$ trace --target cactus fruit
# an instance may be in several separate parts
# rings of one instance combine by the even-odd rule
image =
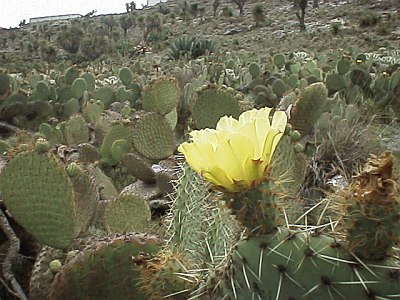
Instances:
[[[167,78],[162,77],[148,84],[145,88],[142,95],[142,104],[145,111],[151,112],[156,112],[162,115],[165,115],[171,111],[176,107],[181,96],[181,92],[178,85],[178,81],[174,78]]]
[[[240,109],[238,101],[235,97],[233,93],[223,89],[219,89],[214,86],[210,86],[205,88],[198,92],[192,110],[192,116],[194,124],[196,129],[211,128],[215,128],[217,123],[221,117],[226,115],[238,118],[240,113]]]
[[[393,246],[400,241],[400,221],[399,217],[400,209],[400,201],[398,195],[399,188],[397,183],[393,179],[393,157],[390,152],[386,152],[379,157],[372,156],[362,172],[358,175],[346,191],[343,192],[341,197],[335,197],[340,201],[339,204],[341,216],[341,225],[347,237],[346,239],[348,243],[347,248],[361,259],[374,260],[381,260],[388,256]]]
[[[111,233],[136,232],[145,232],[149,226],[149,222],[151,218],[151,214],[149,206],[144,198],[134,193],[124,193],[113,200],[107,205],[103,219],[104,225],[107,231]]]
[[[76,221],[78,212],[75,203],[75,194],[72,182],[62,164],[55,156],[45,153],[38,153],[35,149],[17,154],[5,167],[2,172],[0,179],[0,186],[6,206],[13,216],[25,229],[36,237],[41,242],[56,248],[65,248],[70,245],[73,239],[80,231],[80,224]]]
[[[125,299],[127,300],[134,299],[147,299],[138,284],[140,281],[140,266],[146,260],[150,259],[159,250],[161,242],[156,236],[136,233],[136,234],[123,235],[110,241],[93,241],[95,248],[89,246],[88,249],[79,254],[64,267],[62,271],[58,273],[52,285],[49,300],[56,300],[69,299],[67,300],[80,299],[115,300]]]
[[[289,122],[294,128],[304,135],[312,131],[316,123],[322,114],[326,103],[328,91],[323,83],[314,83],[309,86],[302,91],[299,96],[291,110],[291,116]]]
[[[127,67],[123,67],[119,69],[119,78],[123,84],[127,87],[131,84],[133,77],[132,71]]]
[[[295,232],[285,229],[281,229],[266,236],[250,237],[239,242],[233,252],[230,265],[226,270],[222,288],[224,299],[260,299],[264,300],[283,299],[306,299],[310,300],[323,299],[372,299],[390,299],[398,294],[399,278],[398,274],[399,268],[394,261],[388,260],[377,262],[359,261],[350,255],[332,238],[323,235]]]
[[[150,159],[163,159],[173,154],[175,147],[174,135],[171,127],[164,117],[155,113],[146,113],[143,117],[139,118],[133,129],[133,143],[136,150],[142,155]]]

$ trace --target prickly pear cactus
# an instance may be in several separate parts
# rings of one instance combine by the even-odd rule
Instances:
[[[226,115],[236,118],[240,115],[240,109],[238,100],[231,91],[229,91],[215,87],[210,86],[198,92],[197,97],[192,108],[192,117],[194,122],[195,128],[199,129],[208,128],[215,128],[218,121],[221,117]]]
[[[233,251],[229,268],[226,269],[222,287],[224,299],[260,299],[264,300],[285,299],[305,299],[309,300],[326,299],[372,299],[378,299],[382,298],[390,299],[392,295],[397,295],[400,282],[398,263],[389,259],[377,262],[360,261],[351,256],[333,238],[322,235],[312,235],[308,233],[295,232],[285,229],[280,229],[266,236],[250,237],[239,242]]]
[[[31,275],[29,286],[29,299],[34,300],[38,300],[47,299],[49,291],[55,275],[51,271],[49,267],[51,262],[55,259],[60,259],[64,256],[62,250],[55,249],[48,246],[44,246],[39,252],[36,259]]]
[[[289,122],[293,127],[301,133],[304,134],[310,133],[314,127],[314,126],[322,114],[326,103],[328,93],[324,83],[319,83],[319,82],[310,85],[302,91],[291,110],[290,118]]]
[[[134,153],[128,153],[124,158],[122,162],[122,165],[126,167],[126,171],[128,175],[129,174],[142,181],[149,184],[153,184],[155,181],[155,173],[150,164],[142,157]]]
[[[45,152],[43,146],[36,149],[19,153],[5,166],[0,176],[0,186],[3,196],[3,200],[15,220],[42,243],[61,249],[68,247],[76,235],[87,226],[87,222],[95,212],[94,207],[88,207],[86,202],[94,204],[95,200],[85,199],[85,209],[80,211],[78,195],[79,190],[75,191],[75,185],[69,174],[62,163],[53,155]],[[85,217],[81,218],[83,213]]]
[[[165,115],[171,111],[176,107],[181,96],[181,92],[178,85],[178,81],[174,78],[162,77],[152,82],[146,86],[143,92],[142,97],[143,109],[147,111],[157,112],[162,115]]]
[[[173,154],[176,146],[175,144],[174,135],[171,127],[164,117],[155,113],[147,113],[137,121],[133,129],[133,144],[137,151],[144,156],[150,159],[163,159]]]
[[[116,160],[116,153],[113,157],[113,146],[116,141],[121,141],[117,144],[122,144],[121,140],[126,142],[125,148],[130,148],[131,146],[132,140],[130,127],[128,125],[121,123],[116,123],[112,125],[110,130],[105,137],[101,148],[102,160],[105,163],[109,165],[114,165],[120,162]],[[118,152],[116,151],[117,146],[115,144],[114,152]]]
[[[159,251],[161,241],[154,235],[136,233],[134,234],[124,235],[111,240],[102,240],[95,242],[93,246],[89,246],[87,250],[82,251],[77,257],[68,263],[56,277],[53,283],[49,299],[52,300],[61,300],[98,299],[96,300],[147,299],[138,285],[140,277],[140,265],[146,260],[150,259],[153,255]]]
[[[70,117],[70,118],[66,123],[62,130],[64,137],[64,141],[69,145],[77,145],[81,143],[87,143],[89,140],[89,129],[87,124],[85,120],[82,115],[75,115]]]
[[[354,181],[338,200],[340,200],[339,204],[342,228],[347,237],[348,249],[362,259],[377,260],[383,259],[389,255],[393,246],[400,241],[400,202],[398,194],[399,190],[398,184],[393,179],[393,166],[394,158],[389,151],[378,157],[372,156],[363,171],[356,177]]]
[[[148,229],[151,216],[150,208],[145,199],[133,193],[123,193],[109,204],[107,206],[104,216],[104,224],[107,231],[112,233],[135,232],[144,232]]]

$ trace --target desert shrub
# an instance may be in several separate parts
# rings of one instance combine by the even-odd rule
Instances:
[[[214,52],[216,48],[214,41],[205,39],[200,39],[193,37],[182,36],[173,42],[169,49],[168,56],[172,59],[179,59],[183,57],[196,58],[203,55],[207,52]]]
[[[57,41],[60,46],[61,47],[66,51],[72,54],[73,54],[77,53],[81,44],[83,34],[83,30],[78,26],[76,25],[72,25],[61,30],[57,37]]]
[[[261,4],[257,4],[253,6],[252,11],[252,15],[254,20],[256,24],[256,26],[261,26],[259,25],[265,21],[265,14],[263,6]]]
[[[233,16],[233,12],[232,8],[228,6],[224,6],[222,9],[222,15],[225,17],[231,17]]]
[[[380,16],[375,13],[372,13],[368,12],[363,14],[362,15],[359,20],[359,26],[362,27],[368,27],[376,25],[380,20]]]

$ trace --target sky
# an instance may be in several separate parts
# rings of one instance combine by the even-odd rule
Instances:
[[[56,15],[71,14],[80,14],[84,15],[97,8],[97,13],[94,15],[113,13],[119,13],[126,12],[125,3],[131,2],[133,0],[8,0],[10,1],[5,0],[1,2],[0,13],[0,27],[6,28],[13,27],[17,27],[21,21],[25,19],[28,24],[30,18]],[[146,4],[147,0],[134,0],[137,8],[141,8],[142,4]]]

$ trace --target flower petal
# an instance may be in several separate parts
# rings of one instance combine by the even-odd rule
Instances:
[[[239,131],[240,128],[238,127],[240,126],[239,121],[230,116],[231,117],[225,116],[221,118],[220,119],[216,126],[216,130],[219,131],[231,132],[235,132]]]

